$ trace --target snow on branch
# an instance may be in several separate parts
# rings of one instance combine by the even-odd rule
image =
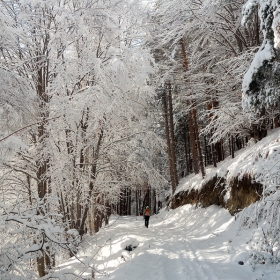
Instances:
[[[52,212],[47,213],[45,205],[41,200],[38,200],[36,205],[31,208],[25,209],[18,199],[15,204],[10,207],[3,203],[0,204],[1,213],[0,216],[0,230],[3,230],[7,234],[15,234],[15,238],[7,242],[2,246],[0,254],[0,275],[4,278],[14,274],[16,270],[22,271],[22,267],[27,266],[26,261],[30,260],[30,261],[34,260],[42,254],[50,255],[54,252],[62,251],[75,252],[81,240],[77,231],[72,229],[66,231],[60,221],[60,215]]]

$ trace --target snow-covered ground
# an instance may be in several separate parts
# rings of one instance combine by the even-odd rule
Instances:
[[[110,225],[101,229],[94,237],[86,236],[79,254],[79,260],[73,258],[68,262],[60,265],[57,272],[77,273],[84,279],[92,279],[91,267],[96,270],[94,274],[96,279],[143,280],[193,280],[197,279],[240,280],[280,280],[280,265],[268,265],[269,256],[262,259],[263,264],[258,264],[252,257],[253,248],[262,247],[262,243],[273,230],[278,231],[279,225],[273,226],[277,220],[280,225],[280,215],[277,214],[278,204],[273,204],[280,196],[272,197],[277,195],[279,191],[271,192],[272,185],[278,191],[280,172],[280,128],[271,131],[269,136],[256,144],[252,144],[237,152],[234,160],[230,157],[219,163],[217,168],[208,167],[206,176],[203,180],[200,175],[190,175],[181,181],[175,193],[193,188],[199,190],[203,184],[215,176],[224,177],[229,181],[234,177],[241,177],[249,174],[270,189],[270,196],[265,196],[268,202],[262,201],[258,204],[252,205],[232,218],[226,209],[214,206],[204,209],[188,205],[172,210],[163,209],[160,214],[151,217],[149,229],[145,228],[143,218],[134,216],[126,217],[111,216]],[[258,213],[266,213],[263,217],[271,219],[268,224],[264,218],[262,225],[258,219],[258,228],[251,217],[258,216]],[[277,234],[272,234],[274,237],[269,246],[275,247],[274,254],[279,254]],[[263,212],[256,212],[257,207],[262,210],[262,206],[267,206]],[[124,250],[127,246],[135,247],[133,251]],[[79,279],[69,274],[66,279]],[[266,255],[266,249],[261,248],[262,253]],[[250,263],[256,266],[254,271]],[[273,209],[271,214],[267,209]],[[273,256],[279,260],[279,255]],[[268,227],[268,231],[262,231]]]
[[[79,254],[79,258],[87,265],[94,267],[102,274],[95,273],[95,278],[102,279],[137,280],[187,280],[204,279],[251,280],[280,279],[280,266],[257,265],[254,272],[247,261],[250,255],[249,240],[252,234],[252,229],[239,229],[242,211],[236,220],[225,209],[214,206],[204,209],[186,205],[173,210],[162,210],[160,214],[151,216],[149,228],[145,228],[143,218],[134,216],[122,217],[112,216],[109,227],[102,228],[94,237],[86,237],[83,247]],[[60,270],[78,273],[85,278],[91,279],[91,269],[87,269],[76,260],[72,258],[70,261],[61,265]],[[130,252],[123,249],[130,245],[137,248]],[[68,279],[78,279],[71,277],[69,274]],[[244,262],[243,266],[237,262]]]

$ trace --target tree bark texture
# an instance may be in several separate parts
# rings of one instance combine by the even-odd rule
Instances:
[[[95,149],[94,147],[92,148],[93,162],[91,165],[90,179],[87,196],[87,201],[90,201],[92,197],[94,188],[94,184],[97,174],[97,164],[99,157],[100,148],[102,143],[104,130],[104,126],[102,123],[101,125],[98,139]],[[89,203],[86,203],[83,210],[83,214],[81,220],[80,226],[78,229],[78,231],[81,237],[84,233],[84,229],[86,220],[89,209]],[[98,214],[97,217],[94,217],[94,220],[98,220]]]
[[[203,179],[205,176],[205,170],[203,161],[203,157],[202,152],[201,145],[199,137],[198,123],[197,121],[196,110],[193,106],[192,112],[194,121],[194,128],[196,136],[196,142],[198,151],[200,166],[201,173]]]
[[[167,144],[167,149],[169,162],[169,166],[171,183],[172,193],[174,193],[176,188],[176,183],[174,171],[174,164],[172,154],[171,148],[172,149],[171,145],[170,132],[170,128],[168,114],[168,105],[166,93],[165,89],[164,89],[162,97],[163,108],[163,112],[165,123],[165,132]]]
[[[197,157],[195,141],[195,134],[194,125],[194,121],[192,117],[192,113],[190,111],[188,114],[188,123],[189,131],[191,146],[192,156],[194,173],[197,174],[199,173]],[[185,47],[184,39],[182,38],[181,37],[180,41],[183,59],[183,64],[186,74],[188,71],[188,62]],[[191,108],[193,107],[191,103],[191,101],[187,101],[187,107]]]
[[[235,155],[234,156],[235,148],[234,141],[234,137],[235,136],[231,135],[231,154],[233,159]]]
[[[170,144],[171,152],[173,167],[174,180],[175,184],[175,188],[178,186],[179,182],[178,180],[177,167],[177,162],[175,148],[175,143],[174,126],[173,111],[172,96],[172,92],[171,83],[169,82],[167,86],[168,88],[168,101],[169,115],[170,133]],[[175,191],[175,189],[174,189],[173,194]]]
[[[189,161],[189,159],[188,154],[189,156],[188,148],[187,135],[187,131],[185,130],[183,134],[184,146],[185,155],[186,169],[186,175],[190,174]]]

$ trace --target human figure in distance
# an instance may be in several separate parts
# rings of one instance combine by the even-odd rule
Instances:
[[[149,225],[149,221],[151,214],[151,212],[149,206],[145,206],[147,207],[145,208],[143,214],[145,221],[145,226],[147,229]]]

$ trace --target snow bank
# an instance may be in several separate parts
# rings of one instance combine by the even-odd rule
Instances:
[[[235,158],[227,157],[224,161],[217,163],[217,168],[211,167],[206,168],[206,176],[203,180],[200,173],[196,175],[192,174],[181,180],[174,195],[183,191],[188,191],[192,189],[199,191],[203,185],[216,176],[226,178],[227,182],[236,177],[240,179],[244,176],[250,175],[259,182],[263,182],[264,178],[278,177],[280,166],[280,128],[269,131],[269,135],[260,141],[254,144],[251,143],[245,148],[235,153]]]

